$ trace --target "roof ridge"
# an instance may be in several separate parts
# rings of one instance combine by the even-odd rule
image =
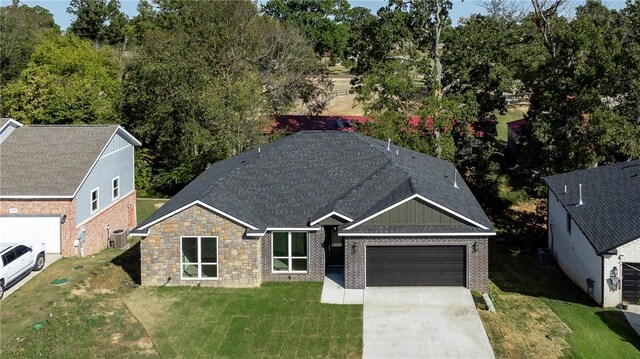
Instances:
[[[23,126],[24,128],[45,127],[55,128],[66,127],[66,128],[71,127],[118,127],[121,125],[117,124],[27,124]]]

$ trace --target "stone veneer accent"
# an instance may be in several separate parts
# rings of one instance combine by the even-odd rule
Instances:
[[[150,234],[141,240],[141,279],[142,285],[164,285],[169,277],[171,278],[166,285],[196,285],[218,287],[255,287],[261,284],[260,255],[259,239],[246,238],[244,228],[198,205],[195,205],[150,227]],[[181,251],[180,236],[218,236],[218,280],[182,280],[180,264]]]
[[[324,226],[320,230],[313,232],[308,232],[308,273],[292,273],[284,272],[272,273],[272,264],[271,233],[267,233],[265,236],[261,237],[262,261],[262,277],[263,281],[323,281],[325,273],[325,251],[324,247],[325,235]]]
[[[365,254],[367,245],[384,246],[419,245],[463,245],[467,246],[467,274],[468,288],[482,292],[488,292],[488,240],[486,237],[472,238],[448,237],[389,238],[382,237],[347,237],[345,240],[345,249],[352,248],[353,243],[357,243],[357,249],[355,254],[350,250],[345,250],[345,288],[361,289],[365,287]],[[477,252],[473,253],[472,246],[474,242],[477,242]]]
[[[129,230],[129,210],[127,206],[132,205],[135,210],[136,193],[132,192],[76,228],[76,199],[22,199],[0,200],[0,214],[5,215],[10,214],[10,209],[15,207],[18,211],[17,215],[39,215],[66,216],[65,224],[61,224],[61,254],[66,257],[79,255],[74,243],[82,228],[86,228],[86,237],[84,251],[84,255],[90,255],[107,248],[107,233],[105,225],[109,225],[111,230],[122,229]]]

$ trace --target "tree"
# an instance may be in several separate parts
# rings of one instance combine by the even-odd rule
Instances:
[[[95,49],[90,42],[71,35],[56,35],[47,38],[37,45],[29,63],[16,80],[4,87],[2,91],[3,104],[2,115],[10,117],[27,124],[113,123],[119,123],[117,112],[120,98],[119,68],[109,47]]]
[[[349,35],[349,23],[345,21],[350,8],[348,0],[268,0],[262,7],[262,12],[280,21],[297,27],[313,42],[315,51],[319,56],[329,52],[334,58],[343,58]]]
[[[119,45],[125,41],[125,30],[128,19],[125,14],[120,11],[120,4],[118,0],[78,0],[71,0],[67,12],[77,17],[71,24],[69,28],[69,32],[92,41],[97,44]]]
[[[635,33],[632,3],[627,4],[627,8],[620,12],[609,10],[598,1],[588,1],[585,5],[578,8],[574,20],[546,17],[547,23],[553,24],[553,36],[548,36],[547,26],[540,27],[538,18],[533,19],[541,33],[541,39],[547,51],[546,62],[541,64],[535,78],[527,79],[525,83],[531,92],[531,105],[528,115],[531,124],[525,133],[523,165],[544,175],[590,167],[602,163],[609,163],[640,157],[640,122],[638,114],[639,93],[637,89],[638,59],[639,40]]]
[[[59,27],[56,25],[52,15],[48,10],[39,6],[31,7],[24,5],[19,5],[19,1],[15,0],[10,6],[0,7],[0,88],[14,79],[26,66],[37,43],[43,39],[47,34],[52,34],[59,33]]]
[[[321,111],[331,86],[321,75],[322,69],[310,45],[295,28],[284,26],[269,17],[260,16],[255,5],[248,1],[222,2],[221,3],[185,1],[158,1],[158,12],[153,19],[154,26],[146,31],[137,56],[128,67],[123,85],[124,89],[123,113],[126,117],[126,124],[145,144],[153,148],[150,158],[154,175],[153,185],[155,190],[168,194],[175,192],[214,162],[242,152],[264,141],[262,131],[269,122],[269,115],[275,111],[287,110],[297,103],[305,104],[313,111]]]

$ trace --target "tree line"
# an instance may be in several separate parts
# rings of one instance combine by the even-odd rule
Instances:
[[[534,192],[541,190],[540,176],[640,157],[640,2],[628,0],[623,8],[615,11],[594,0],[573,9],[566,8],[567,0],[533,0],[527,9],[505,0],[487,0],[484,13],[460,19],[455,27],[450,15],[452,0],[391,0],[375,13],[363,7],[351,7],[347,0],[270,0],[259,6],[249,1],[202,1],[170,0],[140,1],[137,15],[130,19],[121,12],[118,0],[71,0],[68,11],[77,17],[64,35],[46,9],[14,3],[3,8],[0,17],[2,115],[27,123],[122,123],[145,143],[136,160],[140,194],[173,194],[211,164],[264,142],[263,130],[272,114],[303,108],[309,113],[319,113],[326,105],[333,87],[321,58],[345,65],[353,76],[352,89],[370,117],[376,120],[358,129],[364,133],[455,162],[480,199],[486,201],[496,197],[498,175],[505,170],[502,145],[495,137],[496,115],[507,111],[507,95],[519,96],[529,103],[518,163],[508,165],[522,176],[522,185]]]

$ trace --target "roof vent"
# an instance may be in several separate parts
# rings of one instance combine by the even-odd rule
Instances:
[[[262,152],[261,151],[261,147],[258,147],[258,153]]]
[[[454,167],[454,185],[453,183],[454,188],[458,189],[459,187],[457,183],[457,172]]]
[[[389,137],[387,144],[387,150],[390,151],[390,148],[391,140]]]
[[[564,188],[564,192],[562,192],[566,194],[567,192],[567,186],[565,183]]]
[[[396,156],[399,156],[399,151],[400,150],[396,149]]]
[[[578,206],[579,206],[583,205],[582,192],[582,184],[579,184],[579,201],[577,205]]]

